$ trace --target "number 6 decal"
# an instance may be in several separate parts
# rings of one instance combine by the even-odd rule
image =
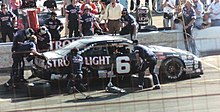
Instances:
[[[116,60],[116,72],[119,74],[129,73],[130,71],[130,58],[127,56],[123,56],[121,57],[117,57]]]

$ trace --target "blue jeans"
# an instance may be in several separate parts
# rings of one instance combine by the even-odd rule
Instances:
[[[220,26],[220,19],[215,19],[217,20],[211,20],[211,25],[214,26]]]

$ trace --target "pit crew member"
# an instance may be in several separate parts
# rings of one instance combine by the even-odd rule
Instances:
[[[1,28],[2,38],[3,42],[6,42],[6,36],[8,36],[10,41],[12,42],[13,40],[14,35],[13,32],[14,34],[14,29],[15,17],[16,17],[12,12],[8,11],[7,12],[7,8],[6,4],[3,3],[1,6],[0,18]]]
[[[55,12],[51,12],[51,18],[50,18],[45,21],[45,25],[50,33],[53,41],[55,41],[60,40],[61,36],[60,32],[62,31],[64,27],[62,22],[58,19],[57,18],[57,14]]]
[[[40,51],[44,52],[49,50],[50,49],[51,41],[51,35],[48,30],[45,26],[41,26],[40,29],[37,30],[35,34],[37,37],[37,42],[38,40],[37,45],[37,49]]]
[[[138,23],[137,23],[135,18],[130,14],[128,12],[126,8],[124,8],[122,12],[121,20],[122,24],[122,27],[123,25],[121,32],[120,30],[120,35],[130,34],[131,40],[135,40],[137,35],[138,29]]]

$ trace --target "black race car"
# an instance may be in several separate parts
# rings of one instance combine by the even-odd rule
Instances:
[[[69,67],[70,63],[67,57],[71,50],[76,47],[79,49],[79,53],[83,56],[84,60],[83,69],[83,73],[84,77],[89,77],[93,79],[102,78],[108,78],[111,74],[115,77],[120,76],[130,76],[138,72],[134,66],[135,60],[135,55],[133,52],[133,44],[130,40],[123,38],[119,37],[105,36],[94,36],[94,37],[76,40],[66,46],[56,50],[43,53],[44,57],[36,57],[34,60],[33,75],[43,79],[51,80],[58,79],[65,79],[68,74],[71,73],[71,67]],[[147,47],[151,49],[156,53],[158,60],[155,71],[157,73],[160,75],[161,80],[175,81],[185,76],[194,74],[199,75],[203,74],[202,64],[199,58],[189,52],[174,48],[158,46],[153,45],[149,46],[142,45],[142,47]],[[115,49],[118,49],[118,54],[115,53]]]

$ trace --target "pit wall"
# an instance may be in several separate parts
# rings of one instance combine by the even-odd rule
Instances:
[[[183,32],[176,30],[168,30],[164,31],[160,31],[144,32],[139,32],[137,38],[141,44],[150,45],[157,45],[171,47],[177,48],[185,50],[185,46],[184,41]],[[220,40],[220,27],[211,27],[206,29],[200,30],[194,29],[194,33],[193,33],[197,48],[200,54],[205,54],[209,52],[219,52],[220,50]],[[12,60],[12,55],[11,50],[12,42],[9,42],[5,43],[0,43],[0,63],[1,61],[0,67],[0,71],[2,70],[6,70],[10,69],[13,61]],[[73,41],[75,41],[71,39],[62,39],[61,41],[57,41],[52,43],[52,45],[51,49],[57,49],[66,45]],[[26,62],[26,66],[30,66],[31,65],[31,61],[30,63]],[[122,37],[129,38],[130,40],[130,36],[128,35]]]

